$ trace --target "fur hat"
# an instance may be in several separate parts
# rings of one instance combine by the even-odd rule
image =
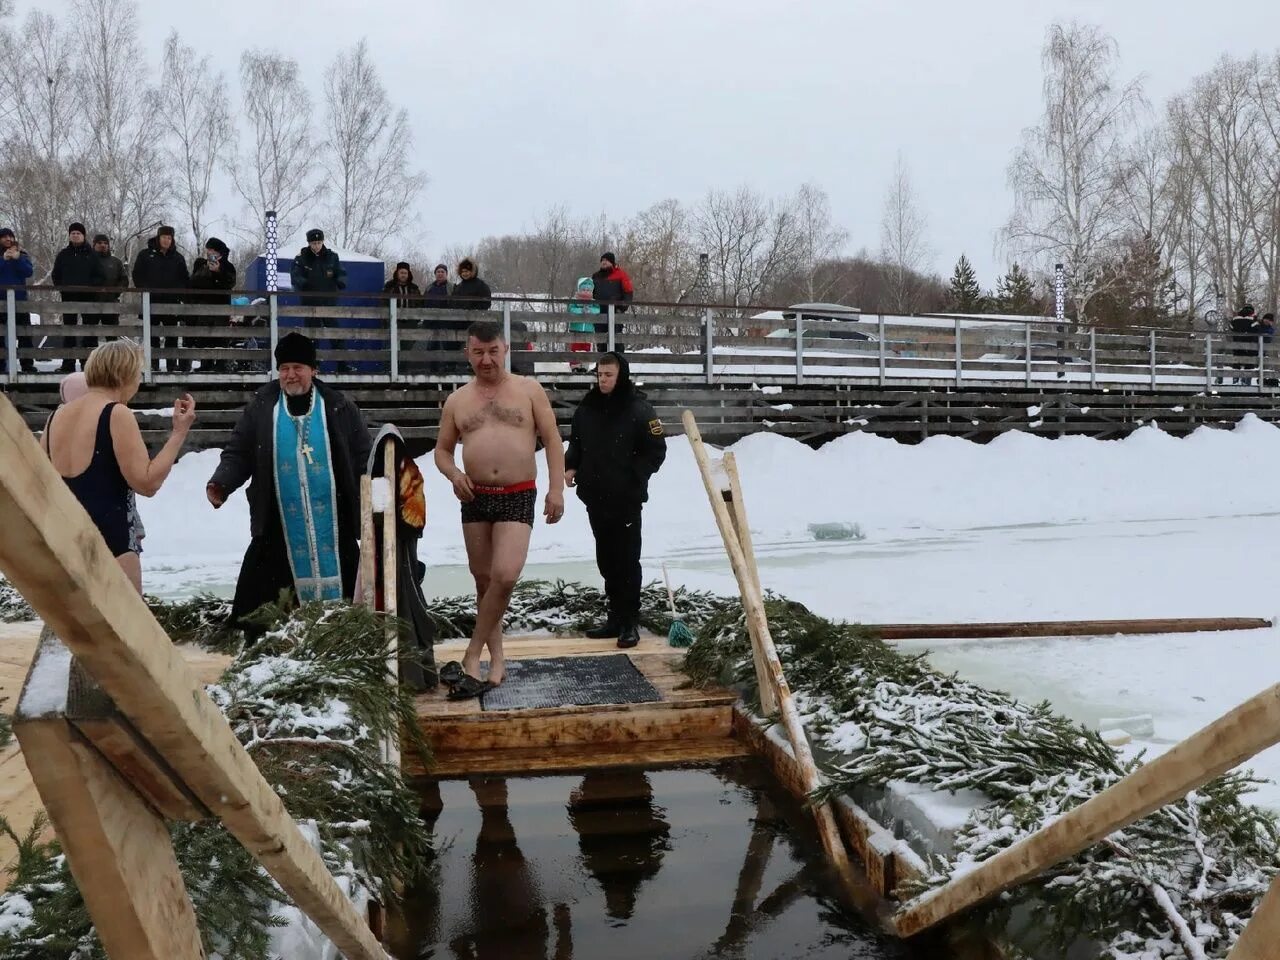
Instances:
[[[309,338],[296,332],[290,332],[280,339],[274,352],[277,368],[286,363],[301,363],[314,368],[318,368],[317,351],[315,342]]]
[[[325,238],[323,230],[316,228],[312,228],[307,231],[306,236],[307,243],[319,241],[323,242]]]
[[[464,269],[470,270],[474,273],[478,272],[476,267],[474,261],[469,258],[464,258],[458,262],[458,270],[460,271]]]
[[[72,222],[67,229],[68,234],[75,232],[79,232],[83,235],[88,233],[83,223],[79,222]]]
[[[229,255],[229,248],[221,239],[214,237],[210,237],[205,243],[205,248],[216,251],[225,260]]]
[[[172,226],[162,225],[157,229],[156,236],[158,238],[166,235],[172,238],[175,237],[175,231]]]

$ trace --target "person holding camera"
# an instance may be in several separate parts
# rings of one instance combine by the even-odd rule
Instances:
[[[193,290],[200,291],[189,296],[189,302],[228,306],[230,292],[236,285],[236,269],[229,259],[229,247],[218,238],[212,236],[205,243],[205,256],[194,261],[190,284]],[[203,349],[228,348],[232,346],[231,341],[217,338],[191,338],[189,345]],[[192,323],[212,326],[229,326],[228,314],[217,314],[193,318]],[[207,360],[201,359],[201,369],[210,372],[225,372],[229,367],[229,361],[220,359]]]

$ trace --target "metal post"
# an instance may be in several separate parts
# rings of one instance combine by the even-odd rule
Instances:
[[[1029,386],[1032,381],[1032,368],[1031,351],[1032,347],[1031,330],[1031,326],[1029,322],[1024,326],[1025,338],[1024,356],[1025,362],[1025,383]]]
[[[608,326],[607,337],[607,347],[609,352],[615,351],[615,305],[612,303],[608,303],[608,313],[607,322]]]
[[[503,337],[508,346],[505,363],[506,372],[510,373],[512,368],[511,351],[511,309],[509,301],[504,301],[502,307]],[[612,349],[612,332],[610,335],[610,349]],[[612,304],[609,309],[612,315]]]
[[[270,362],[274,357],[275,350],[279,339],[279,313],[278,294],[272,293],[268,296],[269,306],[270,353],[268,367],[274,371],[275,367],[274,362]]]
[[[705,378],[707,384],[712,384],[714,380],[713,357],[714,342],[712,310],[708,307],[704,313],[705,357]]]
[[[11,288],[6,291],[6,371],[8,380],[12,381],[18,372],[19,366],[17,354],[16,315],[16,291]]]
[[[1066,281],[1064,264],[1058,262],[1055,266],[1055,277],[1054,281],[1055,295],[1055,318],[1058,324],[1062,324],[1065,319]]]
[[[879,357],[879,385],[884,387],[886,379],[886,358],[885,324],[883,314],[878,314],[878,331],[879,347],[878,351]]]
[[[1091,388],[1096,388],[1097,384],[1097,375],[1096,336],[1096,328],[1090,328],[1090,382]]]
[[[148,383],[153,382],[152,363],[151,312],[151,295],[150,291],[143,291],[141,301],[142,342],[144,361],[144,381]]]
[[[795,367],[797,385],[803,381],[804,369],[803,337],[804,333],[804,326],[803,313],[797,313],[796,322],[795,355],[796,369]]]
[[[1206,391],[1211,391],[1213,384],[1213,338],[1211,334],[1206,334],[1205,341],[1205,381]]]
[[[1154,329],[1150,333],[1150,379],[1151,387],[1154,389],[1157,383],[1156,370],[1156,333]]]
[[[962,358],[962,333],[961,320],[957,317],[954,321],[955,366],[955,375],[956,383],[958,387],[962,384],[963,377]]]
[[[1265,371],[1265,358],[1263,337],[1259,334],[1258,341],[1258,382],[1257,387],[1260,394],[1264,392],[1263,380]]]
[[[278,292],[278,220],[276,211],[265,211],[265,289],[270,293]]]
[[[393,381],[399,379],[399,358],[397,297],[393,296],[389,302],[390,364],[390,376]]]

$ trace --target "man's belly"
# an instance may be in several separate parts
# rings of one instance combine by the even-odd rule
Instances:
[[[504,485],[534,479],[536,475],[533,435],[525,431],[498,427],[486,427],[465,436],[462,447],[463,465],[468,477],[474,482],[489,485]]]

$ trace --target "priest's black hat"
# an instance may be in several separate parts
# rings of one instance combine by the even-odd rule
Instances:
[[[287,363],[301,363],[314,368],[318,367],[316,346],[313,340],[296,332],[290,332],[279,340],[274,352],[277,368],[281,365]]]

